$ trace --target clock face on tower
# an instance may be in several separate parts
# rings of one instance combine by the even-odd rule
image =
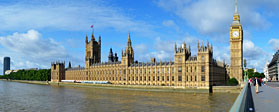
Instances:
[[[234,31],[232,35],[233,35],[234,39],[235,38],[239,36],[239,32],[238,31]]]

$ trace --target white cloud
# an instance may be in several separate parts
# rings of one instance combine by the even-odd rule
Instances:
[[[126,30],[141,32],[152,32],[149,28],[153,27],[152,26],[142,21],[138,21],[131,17],[125,15],[121,9],[108,5],[104,2],[99,0],[87,1],[74,1],[62,0],[58,1],[54,0],[47,1],[40,1],[40,3],[33,1],[26,1],[18,2],[10,4],[0,4],[0,23],[1,25],[0,30],[9,31],[13,30],[21,31],[25,31],[29,29],[43,29],[47,28],[54,29],[72,31],[86,31],[90,29],[90,25],[94,24],[94,27],[98,29],[112,28],[119,31],[128,31]]]
[[[244,51],[243,52],[244,58],[247,59],[247,67],[250,68],[256,68],[258,72],[263,72],[263,69],[266,61],[270,59],[272,56],[271,57],[271,53],[268,52],[263,50],[264,49],[257,47],[259,46],[255,46],[255,45],[252,41],[248,40],[245,40],[243,44]]]
[[[62,60],[73,60],[74,62],[78,62],[81,60],[78,58],[76,58],[69,55],[69,54],[61,44],[51,38],[43,38],[41,34],[38,31],[34,30],[30,30],[25,33],[20,33],[16,32],[11,35],[4,36],[0,37],[0,45],[2,46],[0,56],[1,60],[4,56],[8,56],[11,57],[11,69],[33,68],[48,68],[50,67],[50,63],[51,61]],[[0,68],[1,71],[3,69],[1,68]]]
[[[187,34],[187,35],[182,38],[182,39],[174,41],[168,40],[163,40],[159,37],[156,37],[154,41],[154,43],[152,47],[146,47],[148,46],[144,44],[140,44],[135,46],[136,57],[137,58],[141,61],[142,60],[146,61],[150,61],[151,56],[152,57],[154,57],[158,60],[157,61],[161,60],[163,61],[168,60],[166,61],[173,60],[174,58],[174,48],[175,42],[177,43],[177,47],[179,47],[181,46],[183,42],[185,42],[187,47],[187,49],[190,44],[191,48],[192,55],[196,55],[196,48],[197,40],[199,40],[195,37],[191,36]],[[138,53],[136,50],[140,50]],[[151,49],[153,50],[150,50]]]
[[[148,53],[148,47],[144,44],[137,44],[137,46],[136,44],[134,48],[135,56],[136,56],[135,59],[139,61],[148,61],[146,60],[150,57],[147,57],[144,55]]]
[[[163,25],[167,27],[174,28],[178,33],[179,29],[179,28],[173,20],[166,20],[162,22]]]
[[[269,44],[270,44],[272,49],[275,51],[277,51],[279,48],[279,39],[275,39],[273,38],[269,40],[268,43]]]
[[[63,46],[62,46],[54,40],[50,38],[48,39],[46,39],[42,38],[40,33],[35,30],[30,30],[26,33],[17,33],[17,32],[10,35],[4,37],[0,37],[0,42],[1,46],[10,50],[13,52],[27,56],[34,59],[39,59],[43,60],[50,57],[58,58],[59,57],[65,57],[68,55],[67,54]]]
[[[229,25],[231,24],[234,11],[234,2],[226,0],[198,0],[200,1],[188,0],[185,1],[181,0],[159,0],[156,2],[158,6],[163,8],[169,11],[174,13],[183,19],[200,33],[202,34],[219,35],[224,35],[228,34],[229,29]],[[257,9],[262,7],[259,5],[263,5],[268,8],[271,3],[275,3],[279,4],[279,2],[273,1],[265,1],[264,3],[258,0],[249,0],[247,1],[239,1],[238,6],[239,11],[242,24],[251,28],[265,29],[268,28],[271,24],[266,18],[263,14],[258,12]],[[268,12],[267,10],[263,10],[263,12]]]
[[[243,50],[244,54],[243,52],[244,58],[246,58],[248,60],[256,60],[260,58],[262,58],[262,56],[263,50],[260,48],[256,46],[255,46],[253,42],[249,40],[244,40],[243,46]]]
[[[215,46],[213,43],[213,55],[214,59],[217,59],[219,61],[223,61],[224,60],[226,64],[230,64],[230,46],[225,47],[223,46]]]

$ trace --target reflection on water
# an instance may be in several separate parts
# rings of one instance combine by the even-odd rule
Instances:
[[[159,92],[137,91],[122,90],[110,89],[94,88],[82,87],[63,87],[44,85],[29,84],[13,82],[0,81],[0,111],[24,111],[28,112],[47,111],[74,111],[72,112],[82,111],[86,112],[91,111],[101,112],[114,111],[118,112],[125,111],[131,112],[134,111],[143,111],[147,112],[154,111],[164,111],[168,112],[172,111],[177,112],[182,111],[186,112],[190,111],[194,111],[198,112],[203,111],[227,111],[229,110],[238,94],[226,93],[202,94],[179,93],[169,92]]]

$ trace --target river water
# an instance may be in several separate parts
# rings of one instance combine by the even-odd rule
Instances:
[[[200,94],[187,93],[171,92],[162,92],[136,91],[128,90],[110,89],[87,87],[56,86],[20,83],[16,82],[2,81],[0,79],[0,112],[50,112],[112,112],[152,112],[150,111],[159,112],[201,112],[199,111],[205,112],[209,111],[216,112],[220,111],[221,112],[228,111],[232,105],[238,94],[228,93],[216,93],[210,94],[206,93]]]

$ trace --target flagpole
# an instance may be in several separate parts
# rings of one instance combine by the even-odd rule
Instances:
[[[94,25],[91,25],[92,31],[93,36],[94,34]]]

